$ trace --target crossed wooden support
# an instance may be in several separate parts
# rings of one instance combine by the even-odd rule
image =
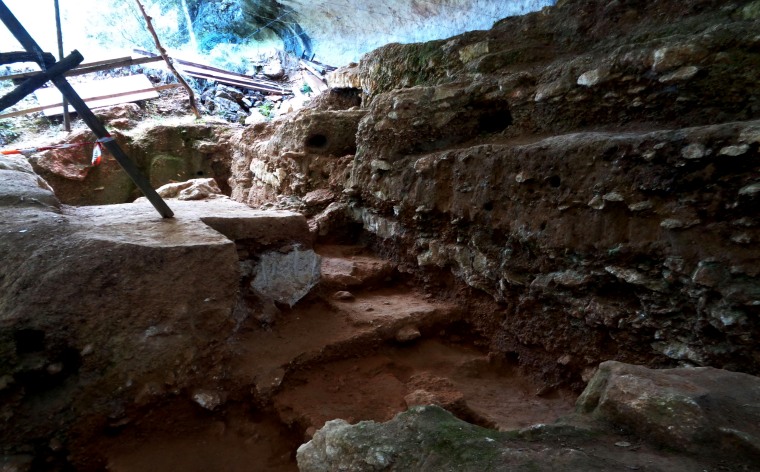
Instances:
[[[83,56],[76,50],[59,62],[50,54],[44,52],[1,0],[0,1],[0,19],[24,48],[25,52],[0,53],[0,64],[27,61],[36,62],[42,70],[42,74],[31,76],[11,92],[0,98],[0,111],[11,106],[33,92],[50,79],[93,132],[114,157],[162,217],[171,218],[173,213],[166,203],[151,186],[149,182],[134,163],[124,152],[110,135],[107,130],[67,81],[63,74],[82,63]]]

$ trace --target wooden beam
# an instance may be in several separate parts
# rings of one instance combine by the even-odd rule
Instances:
[[[28,79],[17,87],[12,91],[0,98],[0,111],[10,107],[32,93],[53,77],[63,73],[79,64],[83,59],[81,54],[75,50],[68,56],[48,69],[48,70]]]
[[[261,85],[254,82],[221,77],[211,74],[199,72],[193,72],[185,70],[187,74],[193,77],[209,80],[214,80],[221,83],[237,87],[269,93],[280,94],[288,94],[292,92],[287,89],[275,88]]]
[[[324,74],[325,69],[318,65],[302,59],[298,61],[300,65],[314,74],[315,76],[320,77]]]
[[[174,214],[163,199],[158,195],[133,161],[126,155],[103,125],[62,75],[50,78],[56,86],[79,114],[80,118],[85,122],[117,161],[162,217],[171,218]],[[0,1],[0,19],[14,36],[21,44],[27,52],[32,53],[37,57],[38,65],[45,70],[54,63],[47,60],[42,50],[2,1]]]
[[[109,98],[113,98],[151,91],[159,91],[181,87],[181,84],[168,84],[154,87],[148,89],[144,89],[118,93],[101,96],[92,97],[84,99],[85,103],[101,100]],[[28,109],[15,111],[0,115],[0,119],[15,117],[42,111],[53,108],[62,106],[62,103],[56,103],[43,106],[34,107]]]
[[[33,54],[26,52],[0,52],[0,65],[22,62],[36,62],[37,57]],[[50,54],[50,59],[51,57],[54,61],[54,57]]]
[[[60,12],[59,0],[54,0],[54,5],[56,25],[58,53],[58,60],[63,60],[64,57],[62,32]],[[71,132],[71,124],[68,103],[64,96],[62,97],[62,101],[64,129],[67,132]]]
[[[80,64],[80,66],[65,73],[64,76],[67,77],[77,76],[100,71],[148,63],[159,62],[163,60],[161,57],[141,58],[134,59],[128,56],[121,58]],[[37,71],[9,75],[5,76],[0,76],[0,80],[13,80],[35,76],[42,72]]]
[[[253,81],[277,89],[281,89],[281,93],[287,93],[287,89],[283,88],[278,82],[273,81],[238,73],[207,65],[188,61],[178,58],[174,58],[174,61],[184,70],[201,69],[204,71],[208,71],[208,75],[212,76],[217,75],[231,76],[235,78],[243,79],[249,81]],[[156,55],[147,51],[139,49],[132,49],[135,53],[152,57]]]

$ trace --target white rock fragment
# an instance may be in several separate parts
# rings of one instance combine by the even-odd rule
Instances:
[[[760,143],[760,127],[749,127],[740,132],[739,140],[744,142],[751,143]]]
[[[523,172],[519,172],[515,177],[515,181],[518,183],[523,183],[532,180],[532,176],[529,175]]]
[[[616,192],[611,192],[606,194],[602,197],[604,201],[612,202],[623,202],[624,198],[620,193]]]
[[[596,210],[601,210],[605,207],[605,203],[603,198],[598,195],[596,195],[588,202],[588,206]]]
[[[731,241],[737,244],[745,245],[746,244],[750,244],[752,243],[752,239],[748,233],[738,233],[731,236]]]
[[[210,390],[198,389],[193,392],[192,396],[192,400],[200,406],[205,409],[212,411],[221,405],[223,400],[222,395],[218,392]]]
[[[734,157],[742,155],[746,153],[749,149],[749,145],[745,144],[735,145],[725,147],[721,149],[718,153],[720,155]]]
[[[686,226],[684,222],[680,220],[676,219],[665,219],[660,223],[660,227],[671,230],[674,229],[678,229],[683,228]]]
[[[667,83],[671,82],[688,80],[692,78],[699,72],[699,68],[695,66],[685,66],[687,67],[682,67],[673,72],[672,72],[661,77],[659,80],[660,83]]]
[[[391,170],[392,167],[390,163],[384,160],[376,159],[372,161],[371,160],[370,166],[373,171],[387,171]]]
[[[277,251],[271,251],[263,254],[256,269],[256,275],[250,286],[259,294],[272,300],[292,306],[302,298],[320,281],[320,257],[311,249],[303,250],[297,247],[291,251],[284,254]]]
[[[629,210],[634,212],[645,211],[653,208],[653,205],[651,201],[647,200],[641,202],[635,203],[628,206]]]
[[[578,85],[589,87],[593,86],[605,80],[609,76],[608,71],[601,69],[594,69],[584,73],[578,77],[577,82]]]
[[[756,182],[741,188],[738,192],[740,196],[755,197],[760,191],[760,182]]]
[[[706,154],[706,148],[702,144],[698,143],[694,143],[684,147],[681,151],[681,156],[686,159],[693,160],[699,159],[703,158]]]

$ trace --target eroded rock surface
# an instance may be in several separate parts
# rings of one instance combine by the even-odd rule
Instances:
[[[199,177],[214,178],[223,193],[229,195],[230,158],[229,141],[236,130],[227,124],[211,122],[201,123],[190,123],[174,118],[167,118],[176,122],[169,124],[150,123],[143,125],[136,121],[121,123],[117,117],[124,115],[124,108],[131,113],[138,113],[132,108],[124,106],[100,111],[108,126],[118,128],[111,133],[120,146],[156,188],[172,182],[180,182]],[[52,186],[61,202],[72,205],[100,205],[132,202],[140,193],[129,177],[110,154],[104,150],[102,163],[98,166],[91,165],[93,144],[79,145],[79,143],[93,143],[97,138],[88,130],[80,130],[72,133],[61,142],[51,142],[46,144],[74,145],[74,147],[46,151],[33,155],[30,159],[35,171]]]
[[[553,424],[541,424],[515,431],[501,432],[485,429],[463,422],[437,406],[416,406],[385,423],[366,421],[352,425],[342,420],[331,421],[315,433],[314,438],[299,448],[297,456],[300,470],[304,472],[342,470],[368,471],[391,470],[541,471],[618,470],[682,471],[722,469],[727,470],[754,470],[750,464],[758,457],[757,410],[760,379],[749,375],[711,368],[687,368],[656,370],[614,362],[601,364],[598,372],[578,401],[576,414],[562,418]]]

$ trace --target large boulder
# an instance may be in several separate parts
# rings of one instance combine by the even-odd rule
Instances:
[[[204,201],[170,201],[175,217],[163,220],[147,202],[106,206],[60,207],[52,193],[22,160],[4,157],[0,161],[0,252],[0,334],[0,393],[4,400],[0,410],[5,426],[0,434],[0,442],[10,451],[37,441],[47,441],[54,432],[66,438],[73,449],[106,426],[125,424],[135,410],[168,396],[189,394],[197,389],[219,391],[225,379],[223,360],[228,354],[225,342],[240,328],[256,321],[261,307],[279,300],[293,304],[319,281],[318,258],[312,249],[308,226],[303,215],[280,211],[257,211],[223,197]],[[257,273],[268,273],[269,292],[251,283]],[[284,261],[274,267],[290,264],[291,271],[273,275],[272,261]],[[312,261],[302,275],[292,259]],[[247,306],[240,301],[256,298],[258,305]]]
[[[623,465],[606,461],[574,449],[525,448],[525,443],[509,441],[509,435],[466,423],[437,406],[416,406],[385,423],[365,421],[352,425],[343,420],[328,421],[323,428],[317,431],[313,439],[299,448],[296,456],[300,472],[361,471],[435,471],[448,470],[465,472],[530,470],[553,471],[593,471],[612,470]]]
[[[301,472],[354,471],[432,471],[445,470],[468,471],[588,471],[649,470],[653,471],[736,470],[754,470],[760,453],[759,427],[760,377],[711,368],[670,369],[658,370],[615,362],[604,362],[578,401],[577,411],[550,424],[538,424],[516,431],[496,431],[482,428],[458,419],[438,406],[415,406],[385,423],[363,421],[352,425],[343,420],[329,421],[298,449],[297,460]]]
[[[760,457],[760,378],[754,376],[707,367],[657,370],[610,361],[602,364],[577,403],[577,410],[616,427],[627,429],[639,436],[667,448],[699,454],[714,454],[744,457],[748,459]]]

